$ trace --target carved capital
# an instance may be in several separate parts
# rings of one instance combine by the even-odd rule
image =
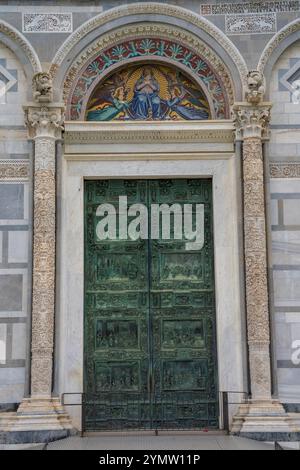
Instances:
[[[39,106],[35,104],[24,106],[25,116],[25,121],[29,130],[29,134],[31,138],[42,137],[59,139],[63,130],[64,116],[64,106],[60,104],[53,104],[45,106]]]
[[[271,103],[262,103],[256,106],[249,103],[236,103],[233,107],[232,115],[234,122],[236,130],[236,140],[243,140],[251,138],[268,139],[269,137],[269,127]]]

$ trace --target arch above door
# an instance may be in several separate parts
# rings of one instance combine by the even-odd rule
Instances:
[[[136,63],[159,64],[175,68],[189,79],[198,85],[210,103],[210,116],[214,119],[225,119],[230,117],[230,106],[234,101],[234,89],[230,73],[226,66],[221,60],[208,46],[193,35],[168,25],[150,25],[145,23],[119,29],[98,39],[83,52],[72,65],[67,74],[64,83],[64,99],[67,104],[67,120],[85,120],[87,104],[97,85],[119,69],[131,66]]]

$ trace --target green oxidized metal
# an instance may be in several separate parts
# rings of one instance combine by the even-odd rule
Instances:
[[[129,180],[85,181],[85,329],[84,412],[85,430],[135,429],[183,429],[218,428],[218,401],[214,291],[213,234],[212,221],[212,186],[210,180],[182,179],[166,180]],[[128,204],[141,203],[149,207],[152,203],[161,204],[204,204],[205,235],[203,248],[199,251],[186,251],[185,240],[119,240],[98,240],[96,234],[96,226],[99,219],[96,215],[97,207],[103,203],[111,203],[117,207],[119,195],[127,196]]]

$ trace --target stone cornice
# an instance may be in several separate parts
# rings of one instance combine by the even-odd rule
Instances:
[[[65,121],[65,140],[66,144],[82,144],[125,143],[158,143],[162,142],[171,143],[232,143],[234,126],[231,120],[225,121],[216,121],[162,122],[153,122],[149,123],[145,122],[111,122],[105,123],[91,122]]]

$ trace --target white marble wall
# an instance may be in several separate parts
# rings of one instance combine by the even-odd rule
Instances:
[[[21,65],[13,52],[0,43],[0,81],[2,85],[0,89],[0,253],[0,409],[8,404],[14,404],[20,402],[24,395],[25,374],[27,341],[27,317],[29,294],[28,277],[28,255],[30,215],[29,200],[29,183],[28,178],[20,177],[18,171],[19,166],[28,167],[28,151],[27,132],[24,125],[24,118],[22,106],[26,99],[28,85]],[[11,168],[15,171],[7,173],[6,168]]]
[[[296,350],[298,340],[300,345],[300,178],[288,178],[281,172],[271,180],[272,257],[273,265],[274,297],[273,313],[275,325],[275,343],[277,367],[277,376],[279,396],[284,403],[300,403],[300,365],[293,360],[293,354]],[[292,93],[291,84],[300,74],[300,40],[285,51],[277,62],[273,71],[271,86],[271,99],[274,103],[271,123],[272,131],[269,149],[269,158],[275,167],[279,162],[284,164],[284,168],[288,169],[290,165],[300,165],[300,104],[292,103]]]

